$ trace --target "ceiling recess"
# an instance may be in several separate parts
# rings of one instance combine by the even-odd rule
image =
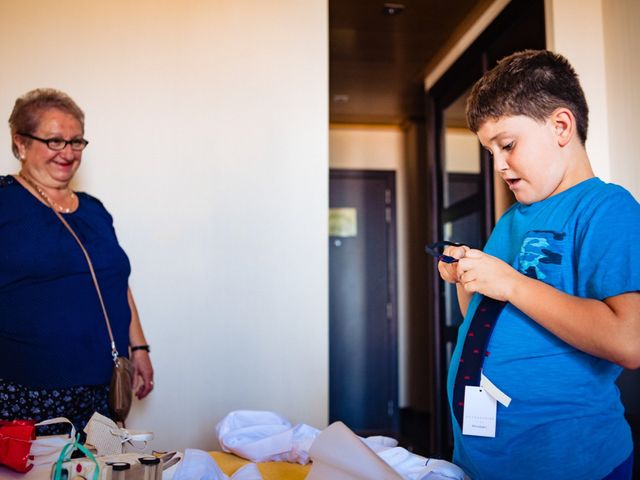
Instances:
[[[330,121],[336,123],[401,125],[408,120],[425,118],[424,89],[425,69],[452,37],[458,28],[475,15],[488,0],[401,0],[397,2],[382,2],[378,0],[329,0]]]
[[[383,6],[383,14],[391,16],[398,15],[403,12],[405,8],[405,4],[395,3],[384,3]]]

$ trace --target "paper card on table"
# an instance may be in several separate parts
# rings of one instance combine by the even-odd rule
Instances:
[[[369,480],[373,479],[380,480],[403,480],[401,476],[386,463],[354,433],[341,422],[335,422],[322,431],[311,446],[310,453],[313,463],[311,470],[305,480]]]

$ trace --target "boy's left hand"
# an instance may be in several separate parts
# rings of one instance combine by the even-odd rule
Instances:
[[[459,281],[467,292],[472,293],[476,292],[500,301],[509,301],[510,296],[516,282],[520,274],[507,263],[497,258],[475,249],[471,249],[466,252],[464,257],[459,260],[457,268]]]

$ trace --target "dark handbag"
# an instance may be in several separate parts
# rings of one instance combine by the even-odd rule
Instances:
[[[90,258],[88,253],[80,240],[63,216],[54,208],[49,199],[27,176],[19,175],[34,188],[45,202],[52,210],[75,239],[82,251],[86,259],[103,313],[105,320],[111,344],[111,352],[114,364],[110,383],[109,398],[109,406],[111,410],[113,421],[124,423],[131,408],[133,399],[133,386],[135,371],[134,367],[131,361],[126,357],[119,356],[114,339],[108,316],[95,272]]]

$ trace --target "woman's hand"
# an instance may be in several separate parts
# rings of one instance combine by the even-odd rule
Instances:
[[[154,373],[148,350],[136,349],[131,354],[131,360],[135,368],[134,382],[133,389],[138,399],[146,397],[154,388],[154,384],[153,379]],[[130,287],[127,292],[131,313],[131,321],[129,331],[130,345],[148,345],[142,329],[136,305]]]
[[[438,265],[438,270],[442,279],[447,282],[455,284],[459,282],[458,267],[458,263],[447,263],[439,260]],[[444,249],[443,254],[457,259],[464,258],[466,254],[470,249],[467,245],[461,246],[448,246]]]
[[[522,275],[507,263],[497,258],[487,254],[479,250],[470,249],[465,252],[464,257],[457,264],[457,275],[460,283],[467,292],[472,293],[476,292],[499,301],[509,301],[518,280]]]
[[[148,395],[154,388],[153,376],[154,374],[149,353],[144,350],[137,350],[131,353],[131,359],[135,369],[133,390],[138,399],[142,399]]]

